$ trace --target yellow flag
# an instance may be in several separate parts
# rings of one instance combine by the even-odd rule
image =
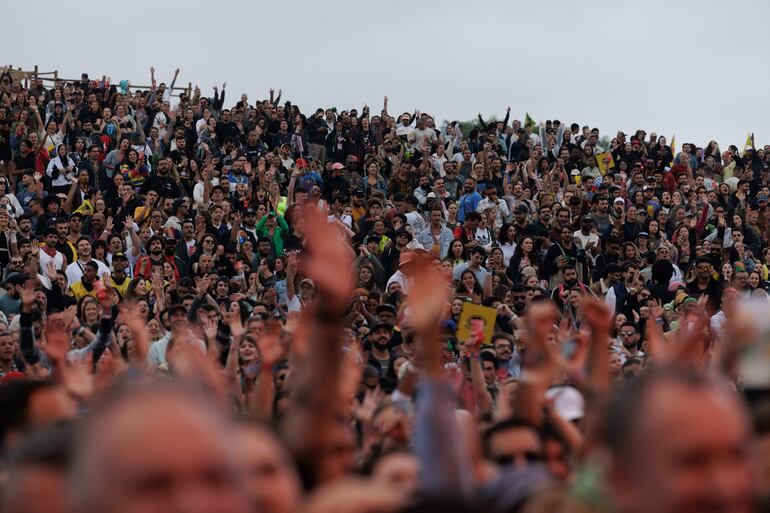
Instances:
[[[744,150],[747,150],[752,148],[753,146],[751,138],[751,134],[749,133],[747,136],[747,138],[744,146]]]
[[[669,165],[669,166],[673,166],[673,159],[676,155],[676,149],[675,144],[676,146],[675,134],[673,134],[671,140],[670,146],[672,154],[672,160]]]

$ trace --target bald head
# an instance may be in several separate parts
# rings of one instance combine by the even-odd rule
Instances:
[[[246,510],[246,502],[228,429],[227,416],[217,408],[186,390],[155,383],[153,388],[141,389],[112,400],[94,413],[80,433],[72,474],[77,510],[89,512],[195,513],[199,512],[240,513]]]

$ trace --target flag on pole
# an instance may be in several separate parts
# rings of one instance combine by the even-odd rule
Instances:
[[[671,140],[670,147],[672,155],[672,160],[669,164],[669,166],[673,166],[673,162],[674,164],[673,158],[675,158],[676,154],[676,143],[675,134],[673,134]]]
[[[751,135],[750,132],[747,136],[747,138],[744,147],[744,151],[746,151],[750,149],[752,149],[753,145],[752,142]]]
[[[530,125],[533,127],[537,126],[535,121],[532,119],[528,113],[525,114],[524,126]]]

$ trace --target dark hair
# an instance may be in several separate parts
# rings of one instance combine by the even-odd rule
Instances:
[[[514,241],[513,239],[509,240],[507,234],[510,227],[514,225],[510,224],[512,223],[504,222],[500,228],[498,236],[498,241],[502,244],[509,243],[513,243]]]
[[[536,425],[524,419],[513,417],[509,418],[509,419],[498,422],[489,427],[483,434],[482,439],[484,454],[488,456],[490,455],[490,443],[493,436],[504,431],[514,429],[528,429],[532,431],[541,439],[542,434]]]
[[[25,380],[20,379],[10,381],[0,385],[0,409],[3,413],[0,417],[0,442],[7,441],[9,432],[13,430],[24,430],[28,422],[27,415],[27,409],[32,398],[36,392],[55,388],[56,386],[53,382],[49,381]]]

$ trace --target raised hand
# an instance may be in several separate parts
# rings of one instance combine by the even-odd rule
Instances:
[[[45,271],[46,275],[52,282],[56,282],[58,279],[58,275],[56,267],[53,260],[49,260],[46,266]]]
[[[33,309],[36,302],[37,294],[35,288],[35,282],[32,280],[27,280],[23,287],[18,288],[20,300],[23,308],[25,312],[31,312]]]
[[[216,319],[206,318],[203,322],[203,328],[204,334],[209,342],[214,341],[216,337],[218,329],[218,322]]]
[[[353,253],[346,241],[341,240],[340,231],[328,222],[325,215],[321,214],[314,204],[306,208],[304,213],[308,227],[307,245],[313,257],[303,260],[304,271],[314,280],[321,299],[323,307],[335,313],[343,313],[347,305],[348,299],[353,288],[353,277],[351,271]]]
[[[241,321],[240,311],[234,312],[229,311],[224,314],[224,319],[225,323],[229,326],[231,335],[234,343],[239,342],[245,333],[246,331]],[[216,335],[216,332],[213,333]],[[208,338],[208,332],[207,335]]]
[[[263,365],[267,367],[271,367],[285,357],[285,351],[280,341],[281,327],[277,321],[271,321],[262,329],[259,335],[256,339],[259,352]]]
[[[53,320],[49,320],[46,325],[45,336],[45,343],[41,345],[42,350],[44,351],[50,361],[56,366],[60,368],[66,365],[66,356],[70,348],[70,337],[63,328],[62,323]]]
[[[131,331],[136,357],[136,363],[143,367],[146,363],[146,356],[149,350],[150,342],[147,332],[145,319],[135,304],[122,307],[120,315],[123,322],[128,326]]]

